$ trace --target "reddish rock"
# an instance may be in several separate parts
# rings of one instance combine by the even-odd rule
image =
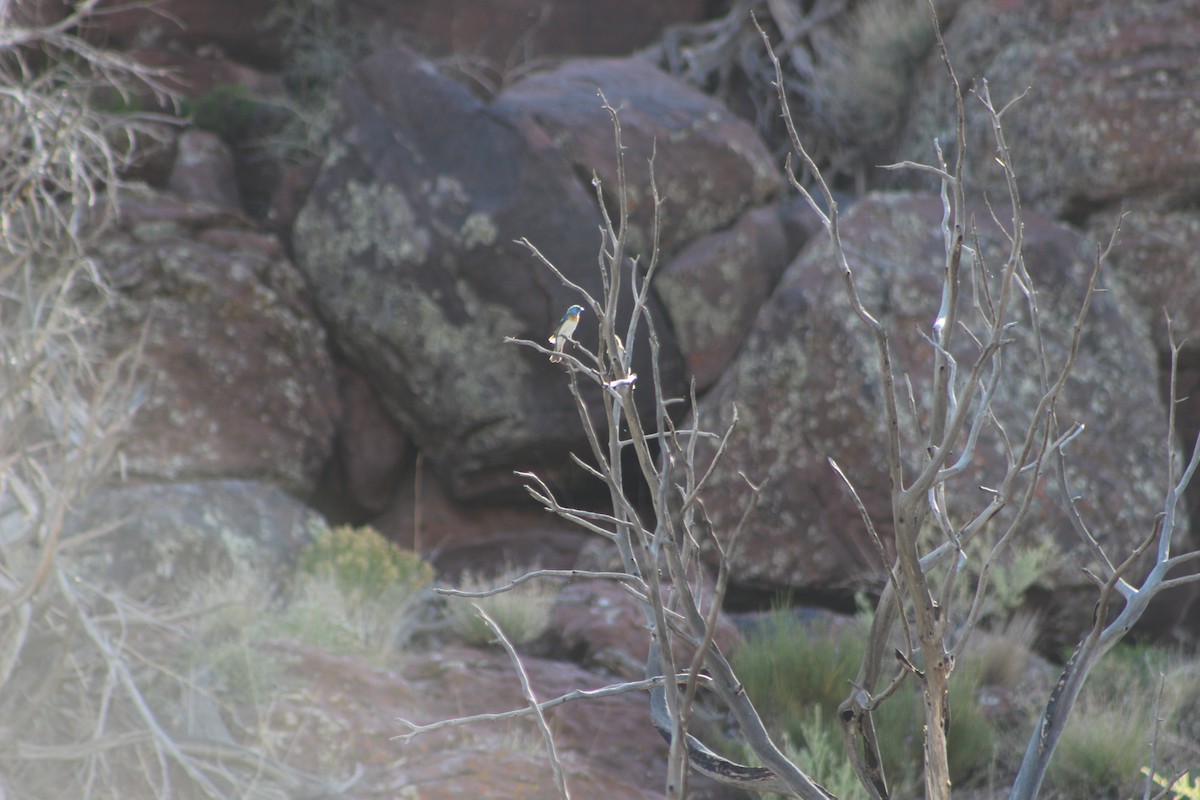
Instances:
[[[409,442],[386,413],[379,399],[361,375],[348,366],[338,365],[337,372],[342,413],[337,435],[333,466],[337,493],[354,506],[357,512],[378,513],[384,510],[393,499],[406,464],[411,460]]]
[[[263,726],[287,734],[289,762],[308,771],[316,764],[335,775],[350,775],[360,765],[363,773],[352,789],[353,796],[365,800],[392,800],[409,788],[417,787],[422,797],[506,800],[552,800],[559,797],[540,736],[529,720],[502,721],[448,729],[405,741],[394,738],[407,732],[396,718],[425,723],[476,713],[504,711],[528,707],[510,659],[500,648],[478,650],[455,645],[397,656],[387,668],[374,667],[359,658],[334,656],[284,640],[269,645],[275,653],[287,657],[306,688],[278,700]],[[546,712],[572,797],[582,800],[659,800],[666,770],[666,746],[648,719],[648,699],[642,692],[566,704]],[[522,663],[536,697],[548,699],[579,688],[597,688],[609,684],[611,679],[571,664],[522,655]]]
[[[233,116],[244,112],[234,107],[234,101],[247,97],[281,97],[284,93],[283,81],[279,75],[265,72],[235,61],[220,51],[204,49],[199,52],[172,45],[158,46],[139,46],[129,50],[129,55],[142,65],[163,70],[158,78],[164,87],[179,97],[189,99],[193,104],[189,110],[194,113],[197,100],[222,106],[214,110],[214,114],[224,113],[232,123]],[[145,102],[150,103],[155,100],[145,91]],[[226,92],[226,97],[214,97],[216,92]],[[174,110],[164,103],[164,110]]]
[[[546,56],[577,55],[624,55],[656,41],[668,25],[703,21],[707,8],[703,0],[662,0],[650,4],[636,0],[559,0],[550,4],[541,0],[446,0],[436,3],[415,1],[366,0],[361,3],[368,17],[378,17],[387,25],[407,32],[435,52],[455,54],[490,61],[499,69],[510,68]]]
[[[1175,391],[1177,437],[1184,457],[1190,457],[1200,431],[1200,214],[1189,208],[1174,208],[1167,202],[1141,201],[1091,216],[1087,225],[1096,239],[1107,242],[1120,216],[1119,238],[1109,260],[1109,270],[1124,286],[1146,322],[1158,352],[1160,394],[1165,401],[1170,397],[1171,385],[1168,321],[1179,350]],[[1162,601],[1177,609],[1193,603],[1192,610],[1182,615],[1182,636],[1200,641],[1199,583],[1164,594]],[[1185,492],[1193,532],[1200,529],[1200,480],[1193,480]]]
[[[122,197],[122,219],[98,246],[99,269],[115,290],[106,325],[111,348],[129,348],[145,333],[140,376],[147,393],[135,416],[124,459],[127,474],[162,480],[210,478],[253,478],[268,481],[300,494],[309,492],[330,452],[339,411],[332,365],[324,333],[313,312],[305,285],[274,237],[259,232],[242,217],[182,202],[166,195],[144,191]]]
[[[562,646],[575,660],[585,664],[597,664],[632,681],[644,676],[649,645],[645,616],[641,602],[614,581],[592,579],[573,581],[562,589],[554,609],[551,628],[559,638]],[[719,614],[714,642],[727,656],[741,639],[737,627],[723,614]],[[690,667],[695,650],[677,638],[673,640],[673,652],[677,667],[682,671]],[[710,606],[701,599],[702,612],[707,613]]]
[[[278,68],[282,55],[282,20],[278,12],[279,4],[274,0],[167,0],[146,4],[132,4],[119,0],[101,0],[98,13],[89,21],[88,36],[127,50],[135,46],[165,46],[171,42],[186,49],[218,48],[237,60],[267,68]]]
[[[580,298],[513,241],[526,236],[571,279],[598,297],[603,287],[596,267],[598,218],[594,203],[576,179],[568,162],[539,128],[509,106],[487,106],[411,51],[395,50],[373,55],[358,66],[340,90],[341,113],[328,156],[293,230],[296,261],[311,282],[316,302],[340,350],[360,370],[448,488],[458,497],[523,496],[513,470],[538,468],[552,481],[571,470],[567,451],[587,447],[562,367],[528,348],[503,343],[506,336],[543,342],[566,308]],[[682,368],[675,344],[665,324],[660,331],[662,372],[668,394],[682,393]],[[595,345],[597,325],[589,312],[575,335],[583,344]],[[634,352],[634,372],[650,375],[648,348]],[[653,397],[647,392],[638,397],[644,414],[651,415]],[[587,393],[594,419],[601,418],[597,394]]]
[[[654,212],[648,164],[652,154],[658,191],[665,200],[659,246],[668,254],[695,238],[730,225],[741,213],[775,195],[783,187],[780,172],[754,128],[711,98],[639,58],[570,60],[550,70],[531,75],[506,88],[497,99],[497,105],[531,115],[571,160],[578,175],[589,183],[593,172],[601,179],[611,215],[617,215],[617,170],[613,126],[597,92],[602,90],[610,105],[619,111],[630,211],[629,246],[645,260],[651,256]]]
[[[855,485],[885,540],[891,527],[876,356],[873,341],[852,312],[827,239],[819,237],[791,265],[730,369],[700,406],[706,420],[727,423],[735,402],[741,419],[728,456],[711,479],[705,503],[719,533],[738,521],[748,494],[738,469],[756,482],[767,481],[759,504],[740,543],[734,573],[741,582],[820,589],[852,589],[878,584],[882,565],[845,487],[826,461],[834,457]],[[1071,490],[1081,496],[1081,510],[1097,538],[1117,561],[1149,530],[1161,501],[1165,478],[1164,441],[1165,409],[1158,396],[1153,347],[1119,284],[1105,283],[1108,291],[1095,297],[1073,377],[1057,407],[1061,427],[1080,420],[1089,427],[1067,450]],[[935,196],[871,195],[843,214],[841,231],[864,305],[889,328],[899,388],[906,373],[912,380],[922,421],[926,418],[931,356],[921,331],[929,332],[939,305],[942,267],[941,204]],[[1060,362],[1091,266],[1090,247],[1072,230],[1026,212],[1024,257],[1035,282],[1051,370]],[[1010,438],[1023,436],[1023,424],[1040,395],[1027,313],[1018,299],[1011,344],[1002,352],[1006,375],[992,408]],[[1040,539],[1052,534],[1067,554],[1045,578],[1058,590],[1094,591],[1077,567],[1089,563],[1061,512],[1054,484],[1048,482],[1035,497],[1027,526]],[[955,520],[982,506],[988,496],[978,487],[996,485],[1005,456],[994,427],[985,426],[971,468],[948,489]],[[1003,247],[986,229],[980,233],[990,270],[1001,264]],[[956,337],[960,379],[976,354],[967,336]],[[1075,622],[1088,625],[1086,612]]]
[[[704,392],[717,381],[736,352],[755,317],[772,292],[784,269],[796,254],[802,242],[787,236],[788,230],[800,225],[785,226],[783,217],[802,217],[796,208],[771,206],[752,210],[743,215],[729,228],[694,240],[663,265],[655,279],[655,288],[664,305],[680,345],[688,374],[695,378],[698,391]]]
[[[293,225],[304,205],[321,169],[321,159],[313,158],[289,167],[282,172],[266,213],[266,224],[273,230],[286,239],[290,239]]]
[[[168,187],[173,194],[185,202],[207,205],[220,210],[237,212],[241,210],[241,200],[236,181],[233,155],[229,147],[216,135],[205,130],[187,130],[179,137],[176,158],[168,180]]]
[[[1089,219],[1088,228],[1097,241],[1108,243],[1119,218],[1120,226],[1117,242],[1108,262],[1109,273],[1119,277],[1132,301],[1139,307],[1150,330],[1157,349],[1163,353],[1168,353],[1167,319],[1169,315],[1176,342],[1200,342],[1200,214],[1194,210],[1176,209],[1144,201],[1098,213]]]
[[[964,90],[980,78],[988,78],[997,109],[1025,91],[1029,93],[1004,113],[1004,128],[1025,206],[1079,223],[1096,211],[1151,196],[1180,203],[1192,203],[1200,176],[1200,105],[1194,101],[1200,73],[1200,5],[1194,0],[1153,3],[1096,2],[1092,0],[967,0],[946,32],[946,45]],[[931,156],[935,136],[945,145],[953,141],[953,108],[944,66],[935,52],[918,78],[906,133],[899,137],[895,158],[924,160]],[[989,123],[974,97],[967,97],[969,174],[977,190],[986,189],[993,199],[1007,196]]]
[[[591,535],[534,505],[531,499],[520,505],[458,502],[446,494],[426,464],[410,472],[388,509],[371,522],[379,531],[398,543],[416,550],[432,560],[442,574],[456,577],[465,570],[490,574],[502,571],[509,565],[536,565],[547,568],[566,569],[575,567],[580,550]]]

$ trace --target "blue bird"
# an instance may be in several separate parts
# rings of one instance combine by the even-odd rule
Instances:
[[[549,338],[549,342],[554,345],[555,354],[550,357],[551,363],[557,363],[562,360],[561,353],[567,340],[571,338],[578,324],[583,310],[580,305],[572,305],[566,312]]]

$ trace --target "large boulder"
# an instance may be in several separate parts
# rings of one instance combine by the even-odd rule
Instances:
[[[574,569],[581,551],[593,535],[530,502],[523,505],[508,503],[493,504],[476,502],[464,503],[448,496],[437,481],[431,480],[427,470],[419,466],[410,472],[398,487],[388,508],[371,520],[371,524],[389,539],[424,554],[442,574],[455,578],[464,572],[489,575],[519,567],[561,569]]]
[[[642,58],[569,60],[550,70],[535,73],[506,88],[496,100],[499,107],[513,107],[531,116],[567,154],[580,177],[589,185],[593,171],[601,180],[610,213],[616,215],[618,178],[612,122],[597,96],[600,91],[619,114],[630,211],[629,246],[647,260],[652,250],[655,210],[650,188],[650,157],[659,192],[664,199],[659,245],[668,254],[697,237],[730,226],[742,212],[776,194],[783,187],[780,172],[755,129],[712,98],[670,76]]]
[[[216,49],[244,62],[275,69],[282,61],[287,18],[273,0],[165,0],[152,4],[130,4],[115,0],[100,0],[98,12],[90,17],[87,35],[120,48],[151,45],[165,49]]]
[[[761,308],[768,299],[783,272],[812,230],[816,215],[806,215],[793,205],[774,205],[754,209],[742,215],[732,226],[692,241],[661,267],[654,282],[679,343],[688,374],[695,379],[698,391],[704,392],[720,378]]]
[[[470,57],[478,70],[481,63],[502,72],[543,57],[569,55],[624,55],[655,42],[669,25],[703,21],[707,12],[704,0],[660,0],[651,4],[638,0],[557,0],[551,4],[538,0],[445,0],[435,3],[370,0],[361,4],[368,15],[386,27],[401,30],[437,54],[451,53]]]
[[[741,424],[711,481],[705,502],[718,531],[729,529],[741,516],[747,494],[739,469],[755,482],[766,481],[759,509],[753,515],[735,556],[734,574],[742,583],[841,590],[878,586],[883,568],[845,486],[826,461],[833,457],[851,479],[885,540],[891,539],[891,521],[879,375],[873,340],[853,313],[829,241],[820,236],[791,265],[728,372],[700,406],[705,420],[727,422],[736,403]],[[1105,283],[1108,292],[1095,296],[1071,382],[1056,407],[1062,430],[1077,420],[1088,427],[1068,448],[1067,463],[1071,487],[1094,534],[1115,561],[1120,561],[1151,527],[1165,487],[1164,437],[1166,413],[1158,394],[1155,356],[1147,333],[1117,285]],[[927,339],[941,300],[942,249],[941,204],[936,195],[870,195],[843,215],[841,231],[863,304],[891,331],[892,352],[908,442],[914,442],[903,379],[911,380],[922,425],[927,420],[932,356]],[[1061,364],[1095,255],[1083,238],[1068,228],[1027,212],[1024,221],[1024,257],[1035,284],[1050,370]],[[1018,444],[1041,392],[1029,315],[1019,294],[1013,300],[1018,325],[1007,333],[1013,340],[1000,353],[1006,374],[991,407],[1008,437]],[[1052,479],[1036,493],[1027,524],[1035,541],[1055,540],[1065,555],[1045,577],[1059,589],[1078,587],[1093,591],[1077,567],[1089,563],[1062,511]],[[994,426],[985,427],[969,470],[948,490],[952,516],[960,525],[968,512],[983,507],[1005,466],[1005,450]],[[980,236],[990,271],[1003,263],[1003,242],[985,229]],[[961,330],[955,348],[960,380],[969,369],[977,350]],[[963,296],[966,305],[974,296],[968,287]]]
[[[411,444],[387,413],[379,398],[360,374],[346,365],[339,365],[337,371],[339,390],[343,411],[332,458],[322,483],[322,500],[338,507],[339,516],[357,518],[383,511],[393,499],[406,466],[412,462]]]
[[[566,308],[580,298],[513,240],[526,236],[569,278],[598,297],[603,290],[597,264],[599,216],[593,199],[575,177],[571,165],[539,127],[510,104],[488,106],[410,51],[397,48],[360,62],[340,90],[341,110],[329,154],[293,230],[294,250],[336,343],[372,385],[387,408],[456,495],[475,497],[514,489],[513,469],[562,470],[569,449],[585,447],[578,414],[560,367],[528,348],[503,343],[508,336],[543,342]],[[673,338],[662,326],[662,371],[668,393],[680,393],[682,369]],[[596,324],[589,311],[575,336],[587,345],[596,343]],[[634,371],[649,376],[648,349],[638,350]]]
[[[1152,3],[1095,2],[1091,0],[1037,0],[1015,3],[1004,0],[967,0],[946,32],[946,45],[962,87],[986,77],[997,109],[1025,91],[1029,92],[1004,112],[1005,134],[1026,205],[1060,219],[1081,223],[1094,212],[1142,197],[1169,198],[1180,204],[1192,203],[1200,173],[1200,104],[1195,103],[1195,89],[1200,79],[1200,6],[1193,0]],[[954,108],[944,67],[935,53],[918,79],[906,130],[898,139],[896,158],[929,158],[935,136],[945,145],[953,141]],[[989,122],[973,97],[968,96],[968,178],[995,198],[1007,196],[1001,168],[994,163],[995,145]]]
[[[359,656],[334,656],[283,639],[272,644],[270,655],[285,658],[305,689],[281,696],[262,723],[266,731],[288,738],[288,761],[310,772],[312,764],[332,767],[335,775],[358,775],[352,794],[366,798],[405,797],[405,789],[418,788],[420,796],[459,800],[553,800],[560,797],[536,725],[529,719],[504,720],[431,732],[408,741],[395,739],[407,732],[397,718],[423,724],[476,713],[510,711],[528,706],[510,659],[499,647],[482,650],[446,643],[431,651],[402,654],[378,668]],[[628,693],[567,704],[545,711],[573,798],[590,799],[661,800],[667,745],[648,721],[648,703],[644,693]],[[596,688],[612,682],[608,675],[523,652],[521,662],[533,692],[542,701],[582,688]],[[698,777],[692,784],[711,791],[713,784]]]
[[[261,570],[279,588],[289,580],[301,549],[325,527],[323,518],[277,487],[248,481],[203,481],[194,483],[119,485],[93,492],[76,507],[65,525],[70,563],[68,568],[136,599],[157,604],[177,603],[206,582],[237,569]],[[76,543],[70,537],[108,530],[105,534]]]
[[[273,482],[300,495],[311,491],[331,450],[339,408],[331,355],[302,278],[275,237],[259,231],[243,217],[205,205],[187,203],[164,194],[143,190],[122,196],[120,220],[97,246],[98,270],[114,290],[104,326],[109,345],[114,351],[141,346],[140,378],[146,394],[133,419],[131,435],[124,452],[126,474],[155,480],[190,480],[216,478],[250,478]]]

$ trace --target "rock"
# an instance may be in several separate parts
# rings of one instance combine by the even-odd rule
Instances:
[[[138,343],[143,335],[140,377],[147,392],[135,416],[125,455],[125,471],[132,476],[170,480],[249,478],[271,482],[301,495],[311,491],[330,452],[339,409],[332,364],[323,330],[315,317],[304,282],[274,237],[259,232],[242,217],[182,202],[167,195],[144,191],[123,196],[121,221],[98,245],[99,270],[115,291],[104,327],[109,348],[116,353]]]
[[[603,4],[580,0],[561,1],[549,4],[538,0],[449,0],[437,3],[397,3],[376,1],[364,4],[368,16],[376,16],[388,27],[399,28],[435,52],[468,55],[477,60],[490,61],[498,70],[509,69],[546,56],[579,55],[624,55],[656,41],[668,25],[705,20],[706,6],[702,0],[662,0],[652,4],[631,0],[609,0]]]
[[[168,180],[168,187],[172,193],[185,202],[208,205],[221,210],[237,212],[241,210],[241,201],[236,180],[233,155],[229,147],[215,134],[201,130],[188,130],[179,137],[176,158]]]
[[[649,644],[644,613],[640,602],[614,581],[591,579],[572,581],[563,588],[555,604],[551,627],[565,651],[576,661],[586,665],[599,665],[630,680],[638,680],[644,677]],[[741,640],[738,630],[725,614],[718,614],[715,643],[727,656]],[[689,667],[695,651],[677,638],[673,640],[673,651],[677,666],[682,672]],[[701,609],[706,614],[711,606],[703,605]]]
[[[483,723],[426,734],[405,742],[392,739],[406,732],[396,718],[426,723],[475,713],[505,711],[528,706],[508,656],[499,648],[479,650],[456,645],[441,646],[435,651],[406,654],[392,660],[391,668],[373,667],[362,658],[331,655],[287,641],[272,643],[273,654],[285,656],[306,688],[279,699],[264,727],[282,734],[288,730],[288,754],[296,765],[320,764],[336,775],[350,775],[359,767],[363,773],[353,789],[355,796],[377,798],[404,796],[404,788],[418,787],[423,797],[506,800],[551,800],[559,797],[538,731],[528,719]],[[572,797],[588,800],[615,798],[661,800],[667,748],[649,721],[646,694],[630,693],[566,704],[546,711]],[[578,688],[595,688],[610,683],[607,677],[570,664],[522,654],[521,661],[537,698],[548,699]],[[311,721],[297,728],[296,719]]]
[[[1154,202],[1134,201],[1126,207],[1099,212],[1089,219],[1088,228],[1097,241],[1107,242],[1120,220],[1117,242],[1107,263],[1110,272],[1121,278],[1131,300],[1140,310],[1152,333],[1156,348],[1160,353],[1169,354],[1167,316],[1177,342],[1200,340],[1200,261],[1195,254],[1200,240],[1200,215],[1193,210],[1173,209]]]
[[[728,372],[700,405],[705,419],[728,423],[735,402],[741,419],[726,461],[718,465],[705,500],[717,531],[729,530],[740,517],[748,494],[738,469],[755,482],[768,481],[735,556],[734,574],[740,583],[820,589],[855,589],[879,585],[882,565],[845,487],[825,459],[834,457],[856,487],[885,541],[892,536],[879,379],[874,342],[851,310],[828,240],[819,236],[789,268]],[[1117,284],[1104,284],[1108,291],[1095,296],[1071,382],[1057,407],[1061,430],[1077,420],[1089,426],[1067,449],[1068,474],[1086,520],[1113,560],[1120,561],[1151,527],[1165,487],[1164,441],[1165,410],[1158,396],[1154,356],[1148,335]],[[911,377],[921,420],[926,420],[931,354],[921,331],[929,332],[939,305],[942,268],[941,203],[934,195],[870,195],[843,214],[841,232],[864,305],[891,331],[893,358],[907,440],[912,443],[911,415],[904,411],[904,375]],[[1051,370],[1061,363],[1095,253],[1074,231],[1026,211],[1024,255],[1035,284]],[[1013,305],[1020,323],[1003,353],[1006,374],[992,407],[1008,436],[1018,442],[1039,395],[1028,315],[1018,295]],[[1062,513],[1051,476],[1035,496],[1026,527],[1037,542],[1052,536],[1065,553],[1044,578],[1057,591],[1079,588],[1095,595],[1077,567],[1089,564]],[[978,487],[996,485],[1004,465],[1004,451],[993,426],[984,428],[972,465],[948,488],[952,516],[960,525],[990,497]],[[997,270],[1004,256],[997,236],[985,230],[980,232],[990,271]],[[976,353],[967,336],[958,335],[955,348],[962,378]]]
[[[655,279],[655,288],[665,307],[681,349],[688,374],[696,379],[697,391],[704,392],[717,381],[736,352],[751,324],[802,243],[787,235],[789,227],[784,225],[783,217],[803,217],[796,207],[771,206],[754,209],[742,215],[731,227],[694,240],[663,265]]]
[[[653,243],[654,206],[647,163],[652,156],[659,193],[666,201],[659,241],[663,253],[672,253],[694,238],[730,226],[742,212],[777,194],[782,187],[780,172],[754,128],[713,99],[639,58],[569,60],[548,71],[535,73],[506,88],[497,99],[497,106],[515,108],[532,116],[571,160],[578,175],[589,184],[593,170],[601,179],[610,215],[617,216],[617,171],[612,122],[597,96],[598,88],[619,113],[631,219],[628,239],[630,248],[648,261]]]
[[[148,44],[132,47],[127,54],[138,63],[161,72],[160,84],[187,103],[187,111],[195,123],[211,124],[214,118],[221,124],[234,126],[247,111],[236,104],[263,97],[284,98],[286,94],[283,78],[277,73],[263,71],[234,60],[219,49],[201,47],[198,51],[182,47],[173,41],[154,45]],[[143,87],[134,86],[146,106],[177,115],[180,110]]]
[[[336,439],[334,458],[331,464],[333,486],[322,487],[348,502],[354,516],[381,513],[393,499],[406,466],[411,460],[410,443],[387,414],[381,402],[361,375],[346,365],[338,365],[337,372],[342,415]]]
[[[492,576],[510,567],[536,566],[558,569],[574,568],[580,551],[592,535],[527,501],[522,505],[457,501],[446,494],[427,468],[419,466],[410,472],[388,508],[370,523],[391,540],[421,553],[434,563],[441,574],[455,578],[465,571]]]
[[[131,486],[119,485],[92,493],[79,504],[65,526],[65,538],[111,527],[103,536],[68,548],[71,567],[90,579],[118,589],[126,596],[154,604],[180,602],[201,582],[228,573],[237,566],[264,570],[280,584],[288,579],[299,552],[326,525],[322,517],[274,486],[242,481],[205,481],[201,482]]]
[[[1193,0],[1143,4],[1078,0],[1038,0],[1016,3],[1005,0],[967,0],[946,32],[946,45],[963,89],[979,78],[988,78],[997,109],[1028,89],[1028,94],[1004,113],[1004,128],[1025,206],[1080,225],[1095,211],[1116,207],[1135,198],[1155,197],[1191,204],[1200,172],[1200,104],[1195,103],[1195,88],[1200,79],[1200,6]],[[935,52],[918,78],[906,131],[897,139],[896,160],[930,158],[935,136],[946,146],[953,141],[953,106],[943,64]],[[990,127],[974,98],[968,97],[968,176],[996,202],[1006,194]],[[910,187],[917,180],[910,175],[902,178]]]
[[[598,297],[603,288],[597,270],[597,211],[567,162],[538,128],[508,106],[487,106],[410,51],[393,49],[363,61],[340,90],[341,114],[327,159],[293,230],[294,251],[338,348],[359,369],[453,494],[464,497],[512,494],[518,485],[513,469],[539,469],[552,481],[570,469],[566,451],[587,448],[562,368],[530,349],[503,343],[506,336],[544,342],[565,309],[579,298],[513,240],[525,236],[570,278]],[[671,333],[662,325],[662,372],[668,394],[682,395],[682,368]],[[589,311],[575,336],[587,346],[596,342],[596,322]],[[648,348],[635,352],[634,371],[649,376]],[[595,393],[588,395],[594,419],[602,418]],[[647,391],[641,399],[642,413],[650,415],[652,398]]]
[[[1200,245],[1200,215],[1192,208],[1174,208],[1168,200],[1136,199],[1120,208],[1101,211],[1089,217],[1088,228],[1097,240],[1108,241],[1120,217],[1120,231],[1106,268],[1121,281],[1151,331],[1158,357],[1160,394],[1166,402],[1171,393],[1171,354],[1168,319],[1175,343],[1179,346],[1175,391],[1177,439],[1184,457],[1189,459],[1200,431],[1200,257],[1196,256]],[[1173,611],[1200,603],[1200,583],[1176,588],[1160,597]],[[1185,492],[1191,530],[1200,530],[1200,481],[1194,479]],[[1200,641],[1200,617],[1194,610],[1180,613],[1181,629],[1170,634]],[[1175,615],[1166,613],[1157,616],[1169,621]],[[1163,628],[1155,634],[1169,633]],[[1188,570],[1200,570],[1194,564]],[[1185,574],[1182,569],[1172,575]]]
[[[284,19],[278,12],[276,0],[164,0],[151,5],[133,5],[116,0],[101,0],[98,13],[89,20],[88,35],[118,48],[149,45],[193,49],[220,49],[235,59],[267,69],[278,69],[282,60]]]

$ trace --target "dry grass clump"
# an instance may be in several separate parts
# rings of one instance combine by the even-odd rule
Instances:
[[[540,637],[549,627],[553,607],[559,592],[558,587],[546,581],[532,580],[519,584],[506,591],[480,598],[449,597],[447,604],[448,621],[453,632],[469,643],[480,645],[491,643],[495,637],[475,609],[476,605],[484,610],[496,623],[513,644],[526,644]],[[463,573],[458,583],[458,589],[467,592],[481,592],[507,584],[526,571],[509,566],[502,574],[489,578],[471,573]]]

